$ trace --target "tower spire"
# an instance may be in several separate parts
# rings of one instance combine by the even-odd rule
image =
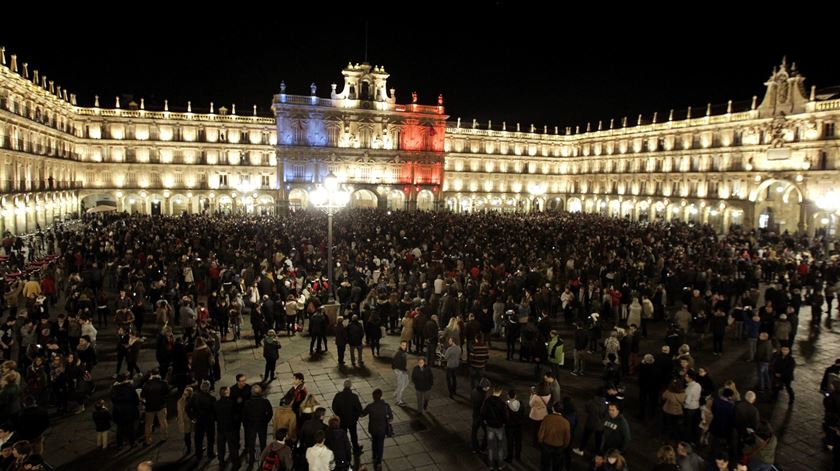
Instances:
[[[367,63],[368,59],[368,22],[369,21],[365,20],[364,41],[364,62]]]

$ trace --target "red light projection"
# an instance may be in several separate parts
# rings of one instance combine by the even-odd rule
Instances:
[[[421,151],[425,150],[425,136],[427,132],[425,127],[415,120],[407,120],[402,128],[400,136],[400,147],[402,150],[415,151]]]
[[[400,147],[402,150],[415,151],[422,151],[443,152],[445,139],[445,122],[436,122],[432,125],[418,123],[417,121],[411,120],[407,120],[401,131],[400,140]]]
[[[401,165],[400,172],[399,182],[408,185],[437,185],[441,184],[442,180],[443,167],[441,163],[424,164],[412,162],[406,162]],[[410,186],[405,186],[403,190],[410,190]]]

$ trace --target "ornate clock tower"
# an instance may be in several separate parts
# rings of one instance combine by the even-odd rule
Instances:
[[[444,142],[446,123],[442,96],[438,97],[436,106],[420,105],[416,93],[412,93],[411,104],[397,104],[394,89],[387,89],[388,73],[381,67],[363,63],[347,65],[342,71],[344,82],[340,92],[333,83],[329,98],[318,97],[316,84],[311,83],[309,96],[286,94],[286,84],[281,82],[280,93],[274,96],[272,108],[276,116],[278,177],[281,184],[281,211],[309,206],[309,195],[331,170],[352,192],[351,207],[434,210],[439,204],[440,186],[443,182]]]

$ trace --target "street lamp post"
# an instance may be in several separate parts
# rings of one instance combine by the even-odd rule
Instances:
[[[329,294],[329,302],[335,302],[334,291],[333,233],[333,215],[345,207],[349,203],[350,197],[350,193],[339,188],[339,180],[331,171],[324,180],[324,185],[320,187],[313,192],[311,200],[314,206],[324,211],[328,217],[328,272]]]

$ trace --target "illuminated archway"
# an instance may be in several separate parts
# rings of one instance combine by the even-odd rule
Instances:
[[[394,189],[388,192],[387,197],[387,208],[390,210],[401,210],[405,209],[405,195],[402,191]]]
[[[568,201],[567,205],[567,209],[568,211],[573,213],[577,213],[582,211],[582,204],[580,199],[578,198],[570,198]]]
[[[308,207],[309,197],[308,193],[306,190],[299,188],[295,188],[290,191],[288,197],[289,205],[290,209],[302,209]]]
[[[378,207],[378,196],[373,192],[366,189],[359,189],[352,194],[350,207],[355,208],[361,208],[374,209]]]
[[[417,209],[421,211],[429,211],[434,210],[435,200],[434,195],[431,191],[427,190],[421,190],[417,195]]]

